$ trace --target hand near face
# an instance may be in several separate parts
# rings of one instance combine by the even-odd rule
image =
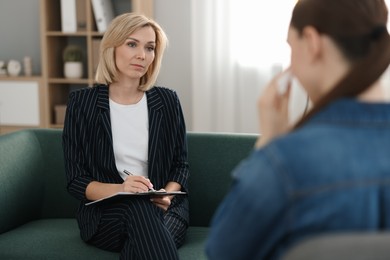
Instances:
[[[285,71],[273,78],[261,95],[258,100],[258,108],[260,127],[260,132],[261,136],[257,141],[255,147],[258,148],[262,147],[276,137],[286,133],[289,129],[288,121],[288,110],[290,93],[291,83],[291,79],[286,81],[287,87],[284,91],[281,92],[278,84],[280,80],[284,73],[288,73]]]

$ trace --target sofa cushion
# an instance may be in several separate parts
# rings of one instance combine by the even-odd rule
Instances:
[[[81,259],[119,259],[119,254],[97,249],[84,243],[79,236],[79,230],[75,219],[42,219],[40,220],[32,221],[8,232],[1,234],[0,239],[0,259],[7,259]]]
[[[117,260],[120,254],[98,249],[83,242],[79,235],[79,231],[76,220],[70,218],[68,219],[44,219],[33,221],[0,235],[0,259],[22,259],[39,260],[50,259],[63,260],[92,259],[101,260],[113,259]],[[209,228],[201,227],[190,227],[187,234],[187,241],[179,250],[180,259],[191,260],[202,260],[206,258],[203,252],[204,244],[207,234]]]
[[[179,250],[179,255],[180,259],[187,260],[205,260],[207,259],[204,253],[204,245],[208,232],[209,228],[207,227],[189,227],[187,234],[185,243]]]

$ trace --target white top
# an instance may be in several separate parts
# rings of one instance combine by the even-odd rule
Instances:
[[[124,168],[133,174],[148,177],[148,152],[149,128],[147,102],[145,92],[142,98],[137,104],[126,105],[119,104],[110,99],[109,101],[112,133],[114,154],[118,171],[122,178],[126,179],[127,175],[123,172]]]

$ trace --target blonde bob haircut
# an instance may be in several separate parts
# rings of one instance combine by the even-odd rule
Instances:
[[[156,38],[155,47],[155,57],[144,76],[141,77],[140,81],[139,90],[146,91],[152,88],[157,78],[161,65],[163,54],[168,42],[166,34],[156,22],[146,17],[146,16],[133,13],[127,13],[120,15],[113,19],[106,31],[101,42],[99,53],[100,57],[95,77],[95,82],[108,85],[118,80],[118,71],[115,60],[115,48],[122,45],[129,36],[137,30],[149,26],[155,31]]]

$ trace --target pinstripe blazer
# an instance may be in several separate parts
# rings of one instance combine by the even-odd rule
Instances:
[[[78,221],[81,232],[81,237],[85,240],[90,239],[97,229],[101,213],[99,205],[85,206],[86,198],[85,193],[87,185],[92,181],[97,181],[107,183],[122,183],[123,181],[118,172],[116,166],[113,148],[108,91],[108,85],[97,85],[92,88],[86,88],[71,92],[67,107],[63,136],[63,144],[67,182],[67,188],[69,193],[81,201],[77,214]],[[146,92],[149,118],[148,176],[156,189],[164,188],[167,182],[172,181],[181,184],[183,190],[187,192],[189,172],[187,158],[187,145],[185,124],[180,103],[177,94],[172,90],[161,87],[155,87]],[[183,219],[188,224],[188,200],[186,196],[177,196],[172,200],[169,211]]]

